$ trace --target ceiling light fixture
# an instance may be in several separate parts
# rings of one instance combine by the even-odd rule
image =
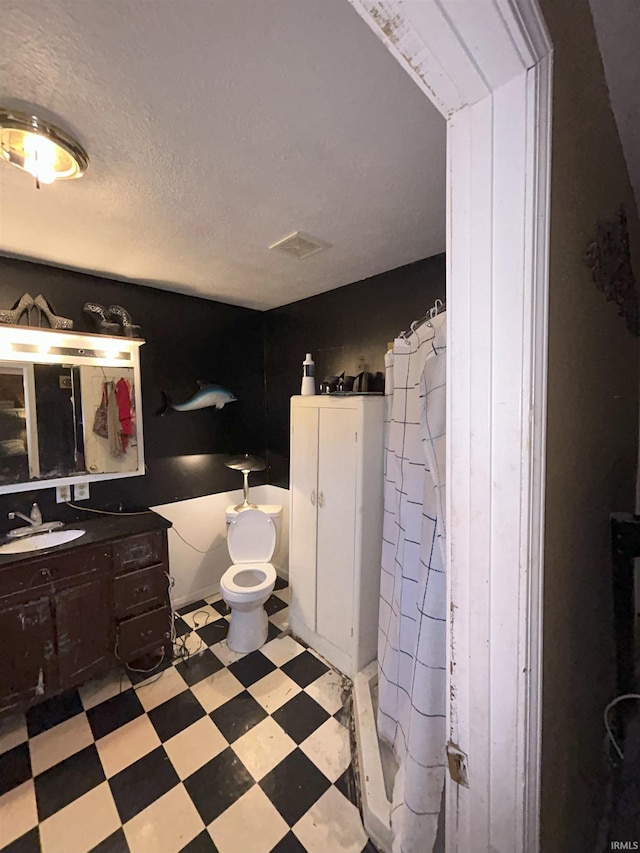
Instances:
[[[31,174],[35,179],[37,189],[43,183],[48,184],[61,179],[80,178],[88,167],[89,159],[87,154],[80,144],[60,128],[33,115],[0,107],[0,153],[6,161]]]

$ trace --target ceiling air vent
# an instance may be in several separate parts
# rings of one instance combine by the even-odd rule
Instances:
[[[331,246],[329,244],[302,232],[295,232],[268,247],[271,249],[277,249],[291,256],[301,260]]]

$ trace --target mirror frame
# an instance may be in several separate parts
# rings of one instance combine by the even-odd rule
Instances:
[[[87,482],[92,482],[144,475],[145,471],[139,349],[145,343],[143,339],[34,328],[26,326],[0,326],[0,363],[61,364],[88,365],[133,368],[135,409],[137,414],[137,437],[138,467],[132,471],[113,473],[97,473],[81,472],[63,477],[37,479],[23,482],[0,485],[0,494],[8,494]]]

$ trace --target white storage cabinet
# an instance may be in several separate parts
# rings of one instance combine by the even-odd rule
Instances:
[[[291,402],[290,544],[290,624],[292,632],[315,649],[338,669],[351,678],[376,657],[383,514],[383,396],[294,396]]]

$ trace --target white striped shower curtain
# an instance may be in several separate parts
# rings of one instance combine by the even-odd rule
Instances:
[[[394,786],[391,821],[394,853],[425,853],[432,850],[436,837],[445,770],[446,622],[445,535],[445,403],[446,315],[442,313],[393,345],[393,393],[388,394],[386,411],[384,517],[378,648],[379,680],[378,733],[393,749],[400,764]]]

